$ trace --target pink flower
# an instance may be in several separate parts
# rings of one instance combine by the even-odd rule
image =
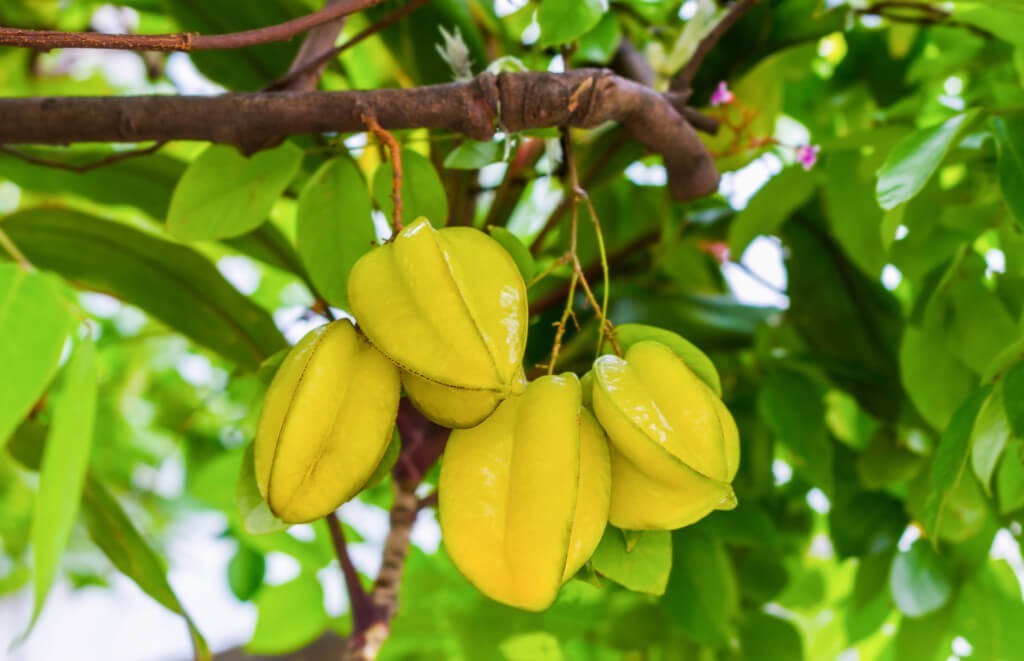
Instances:
[[[718,84],[710,99],[710,103],[712,107],[730,104],[734,102],[736,98],[733,92],[729,90],[725,81],[718,82]]]
[[[803,167],[807,171],[813,168],[817,161],[820,146],[816,145],[800,145],[795,150],[795,154],[798,161]]]

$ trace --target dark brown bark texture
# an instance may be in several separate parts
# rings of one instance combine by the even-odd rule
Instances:
[[[342,133],[366,130],[362,115],[375,117],[385,130],[424,128],[456,131],[477,140],[489,140],[497,130],[514,131],[562,126],[593,128],[607,122],[618,122],[635,139],[664,158],[673,197],[688,201],[715,192],[720,174],[692,125],[657,91],[603,69],[580,69],[562,73],[535,72],[491,74],[485,73],[468,82],[410,88],[333,92],[234,93],[216,96],[77,97],[12,98],[0,99],[0,144],[67,144],[79,142],[128,142],[192,140],[231,144],[249,154],[274,143],[280,136],[313,133]]]

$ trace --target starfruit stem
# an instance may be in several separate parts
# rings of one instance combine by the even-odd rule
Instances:
[[[30,262],[4,230],[0,228],[0,245],[11,257],[23,271],[31,273],[37,270],[34,265]]]
[[[401,189],[403,175],[401,153],[401,148],[393,134],[382,127],[374,116],[363,112],[360,117],[369,129],[386,148],[392,163],[392,193],[393,205],[392,224],[393,238],[397,236],[403,229],[402,212],[403,211]]]
[[[336,512],[325,517],[333,544],[342,572],[352,611],[354,627],[358,629],[366,628],[371,624],[373,616],[373,606],[368,594],[362,585],[358,573],[351,560],[340,519]]]

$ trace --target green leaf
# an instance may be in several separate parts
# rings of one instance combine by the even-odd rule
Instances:
[[[980,111],[976,109],[958,115],[940,124],[915,131],[902,139],[894,146],[878,173],[879,177],[876,189],[876,197],[882,209],[889,210],[913,198],[921,191],[952,148],[973,124]]]
[[[951,571],[928,543],[923,540],[917,540],[908,551],[898,553],[894,559],[890,575],[890,589],[895,603],[901,612],[910,617],[920,617],[938,610],[947,603],[952,592],[953,584]]]
[[[495,141],[482,142],[469,139],[466,139],[448,154],[444,162],[444,168],[459,170],[475,170],[503,160],[503,152],[502,145]]]
[[[511,636],[503,640],[499,645],[504,661],[564,661],[565,657],[561,650],[558,638],[548,632],[532,632]]]
[[[979,412],[989,393],[987,388],[978,391],[960,405],[943,433],[935,454],[930,471],[930,490],[925,503],[925,512],[922,523],[929,538],[936,539],[941,528],[943,516],[952,494],[964,476],[964,470],[966,466],[972,429]]]
[[[177,239],[185,241],[205,240],[239,236],[253,230],[265,221],[272,208],[300,167],[303,152],[288,141],[277,148],[261,151],[250,157],[243,156],[236,148],[225,145],[211,145],[190,164],[176,186],[169,207],[166,227],[168,232]]]
[[[690,638],[703,644],[718,648],[725,647],[732,637],[732,619],[738,608],[738,591],[731,563],[724,547],[719,541],[690,527],[672,533],[673,548],[672,571],[666,592],[661,602],[671,617]]]
[[[1012,366],[1003,377],[1003,384],[1005,413],[1013,433],[1017,438],[1024,438],[1024,360]]]
[[[738,260],[752,240],[758,236],[772,234],[778,231],[794,212],[805,204],[814,192],[817,182],[816,176],[798,166],[792,166],[785,169],[766,183],[753,197],[746,208],[733,219],[729,227],[728,241],[733,258]]]
[[[267,357],[287,345],[269,314],[237,291],[206,258],[189,248],[156,238],[127,226],[68,210],[37,208],[13,214],[3,221],[3,227],[34,264],[55,271],[86,288],[106,293],[139,307],[176,330],[244,367],[254,369]]]
[[[240,543],[238,549],[229,562],[227,570],[229,587],[236,598],[242,601],[249,601],[256,593],[262,584],[266,571],[266,562],[264,554],[259,552],[247,545]]]
[[[825,163],[825,200],[830,225],[834,235],[854,264],[869,276],[877,278],[886,264],[886,252],[883,245],[881,229],[883,214],[873,199],[870,181],[861,178],[862,159],[857,151],[840,151],[829,156]]]
[[[431,161],[417,152],[403,149],[401,153],[403,175],[401,189],[403,212],[403,222],[407,224],[420,217],[426,217],[436,228],[446,224],[448,217],[448,199],[440,178]],[[373,191],[377,204],[390,222],[393,218],[393,166],[390,161],[378,167],[373,179]]]
[[[666,531],[638,531],[629,550],[622,530],[608,526],[591,560],[594,569],[607,578],[633,591],[659,595],[664,594],[672,567],[672,541],[670,533]]]
[[[1004,199],[1020,225],[1024,227],[1024,116],[992,116],[991,122],[998,155],[999,180]]]
[[[700,378],[720,397],[722,393],[719,374],[713,362],[701,349],[678,334],[658,327],[641,324],[626,323],[615,327],[615,335],[618,343],[623,352],[627,351],[629,347],[638,342],[648,340],[657,341],[668,347],[685,362],[688,367]]]
[[[303,574],[297,578],[284,584],[264,587],[255,600],[258,612],[256,627],[251,640],[245,647],[249,653],[262,655],[277,655],[297,650],[315,640],[324,630],[328,623],[328,616],[324,608],[322,588],[315,575]]]
[[[204,639],[168,583],[166,568],[158,555],[141,535],[121,506],[98,479],[91,475],[86,481],[83,504],[83,514],[90,537],[118,570],[131,579],[148,595],[169,610],[183,617],[189,629],[196,659],[210,659],[210,654]]]
[[[600,0],[543,0],[537,15],[537,19],[541,29],[539,45],[543,48],[573,41],[579,38],[597,25],[607,10],[607,2]]]
[[[921,328],[907,326],[901,342],[899,358],[901,379],[908,396],[924,419],[936,429],[945,429],[958,404],[966,398],[975,386],[977,379],[965,365],[947,350],[945,333],[927,318]]]
[[[245,530],[251,534],[258,535],[271,533],[286,529],[290,526],[276,517],[271,511],[260,493],[255,478],[253,443],[249,443],[246,447],[241,464],[236,490],[236,495],[238,507]]]
[[[833,453],[832,444],[826,434],[825,409],[821,390],[805,376],[791,370],[777,369],[768,374],[763,383],[758,398],[758,411],[772,433],[791,450],[794,468],[804,474],[827,493],[831,492]]]
[[[996,490],[998,494],[999,510],[1000,514],[1008,514],[1024,507],[1024,442],[1017,440],[1008,447],[1003,459],[999,466],[996,476]]]
[[[487,230],[492,237],[505,248],[515,262],[525,282],[529,283],[536,273],[536,265],[533,255],[519,237],[503,227],[495,226],[488,226]]]
[[[53,408],[53,422],[47,438],[40,468],[39,489],[33,526],[33,550],[35,585],[35,599],[30,631],[42,610],[47,595],[56,575],[60,560],[67,545],[79,508],[92,440],[98,390],[95,346],[90,339],[77,342],[66,368],[62,388]]]
[[[991,481],[999,461],[1012,435],[1006,412],[1002,383],[997,383],[982,406],[973,425],[970,442],[972,467],[987,494],[991,495]]]
[[[61,352],[73,322],[69,301],[65,299],[59,279],[49,274],[25,271],[13,263],[0,263],[0,326],[3,330],[3,341],[0,345],[0,363],[3,367],[3,376],[0,380],[0,448],[4,445],[15,429],[43,394],[46,387],[56,373]],[[5,221],[0,226],[6,230],[8,226]]]
[[[800,661],[804,658],[802,638],[797,628],[789,621],[764,613],[755,613],[742,622],[739,630],[741,644],[745,658],[771,659],[773,661]]]
[[[355,164],[350,159],[338,157],[325,162],[310,179],[299,196],[297,214],[297,245],[299,253],[316,287],[332,306],[347,307],[347,279],[351,268],[359,258],[376,244],[376,232],[373,220],[370,197],[364,179]]]

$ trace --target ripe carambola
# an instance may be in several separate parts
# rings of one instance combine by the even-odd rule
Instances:
[[[455,565],[472,584],[491,598],[516,607],[531,610],[544,610],[554,601],[562,584],[574,575],[593,554],[606,525],[611,485],[607,439],[594,417],[582,407],[580,382],[573,373],[560,376],[547,376],[530,383],[523,395],[506,399],[491,416],[476,428],[453,431],[444,452],[439,483],[439,516],[444,544]]]
[[[259,491],[277,517],[288,523],[308,522],[323,517],[354,496],[366,483],[383,457],[391,438],[400,394],[399,370],[363,338],[348,320],[340,320],[313,330],[291,349],[275,375],[266,395],[254,444],[254,464]]]
[[[660,342],[643,340],[630,347],[624,359],[609,354],[594,361],[592,406],[611,443],[612,493],[609,521],[615,526],[627,529],[674,529],[694,523],[716,509],[732,509],[737,504],[731,485],[739,464],[739,438],[734,419],[716,394],[677,354]]]
[[[361,328],[373,345],[403,369],[402,380],[410,400],[430,419],[449,428],[466,428],[480,423],[507,397],[521,393],[525,385],[521,364],[525,347],[528,318],[525,284],[512,258],[497,242],[477,229],[461,227],[435,229],[422,217],[402,230],[393,242],[366,253],[350,271],[348,286],[349,305]]]

